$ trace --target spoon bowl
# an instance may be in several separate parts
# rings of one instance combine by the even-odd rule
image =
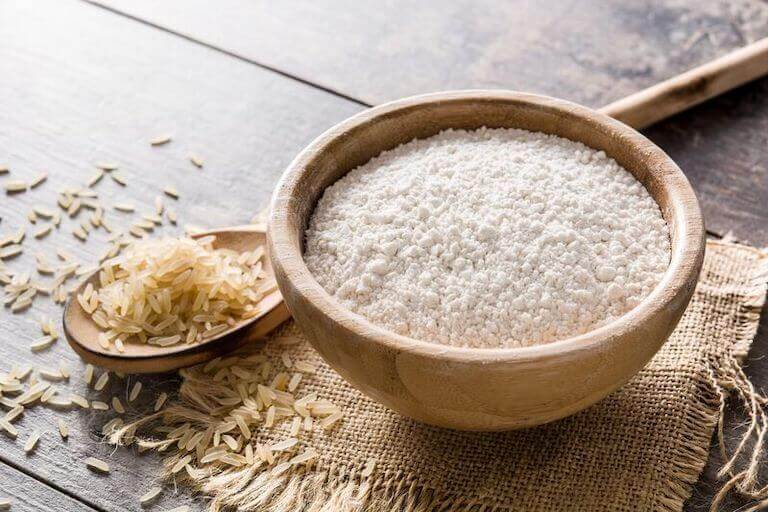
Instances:
[[[98,288],[98,271],[82,282],[80,287],[71,295],[65,307],[63,319],[63,330],[69,344],[85,361],[116,371],[128,373],[161,373],[200,363],[234,350],[246,343],[262,339],[290,316],[277,289],[270,292],[259,302],[260,314],[242,321],[220,334],[194,344],[181,343],[165,347],[138,343],[125,343],[125,351],[121,353],[112,348],[107,350],[98,343],[98,335],[102,330],[76,300],[76,294],[80,293],[89,282]],[[238,252],[251,251],[260,246],[266,247],[266,237],[264,227],[255,225],[247,225],[218,229],[195,234],[192,238],[215,235],[214,248],[226,248]],[[261,260],[268,280],[273,279],[274,274],[269,258],[265,257]]]

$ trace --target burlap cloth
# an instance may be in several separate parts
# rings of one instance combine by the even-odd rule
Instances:
[[[317,433],[304,442],[322,454],[314,468],[275,476],[262,472],[239,473],[238,490],[230,480],[204,479],[199,488],[214,496],[214,508],[233,504],[249,510],[405,510],[680,511],[707,459],[713,433],[727,388],[749,392],[736,362],[745,356],[754,336],[765,297],[768,268],[764,254],[752,248],[709,241],[700,281],[693,299],[675,332],[647,367],[623,388],[585,411],[561,421],[533,429],[503,433],[466,433],[430,427],[401,417],[357,392],[321,361],[306,342],[293,348],[294,356],[320,364],[319,374],[305,388],[340,405],[345,413],[342,424],[329,433]],[[374,474],[367,476],[364,467],[369,460],[375,461]]]

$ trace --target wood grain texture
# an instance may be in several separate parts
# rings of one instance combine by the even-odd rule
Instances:
[[[643,90],[614,102],[600,109],[603,113],[621,121],[637,129],[643,129],[657,122],[689,109],[694,106],[768,74],[768,38],[763,38],[758,41],[732,51],[725,55],[689,70]]]
[[[700,209],[688,181],[671,159],[647,139],[624,124],[586,108],[561,100],[528,94],[480,90],[418,96],[382,105],[346,120],[324,133],[295,158],[278,184],[271,202],[268,237],[270,257],[281,293],[294,318],[316,350],[347,381],[377,401],[406,416],[435,426],[465,430],[496,431],[530,427],[559,419],[586,408],[624,384],[648,362],[675,328],[693,293],[704,256],[704,229]],[[643,183],[658,204],[670,228],[672,252],[669,268],[658,286],[640,305],[607,325],[578,336],[543,345],[509,349],[486,349],[455,347],[429,343],[393,333],[344,308],[319,285],[303,261],[304,232],[315,205],[326,188],[353,169],[381,153],[415,138],[426,138],[447,129],[476,129],[482,126],[525,129],[558,135],[604,151]]]
[[[768,79],[762,79],[690,110],[647,130],[646,134],[667,152],[679,165],[692,183],[702,206],[708,229],[722,235],[730,232],[738,239],[760,247],[768,246],[768,130]]]
[[[67,495],[57,491],[51,487],[5,464],[0,464],[0,499],[10,499],[12,512],[90,512],[96,510]]]
[[[0,1],[0,164],[10,167],[10,176],[0,176],[0,185],[10,179],[30,179],[42,170],[50,173],[48,180],[33,191],[10,196],[0,192],[0,234],[26,224],[25,215],[34,204],[54,205],[56,188],[83,184],[94,174],[94,162],[116,162],[128,184],[123,188],[106,177],[95,187],[104,202],[132,202],[139,212],[150,211],[154,199],[166,185],[174,185],[182,195],[178,201],[165,197],[165,203],[177,210],[181,222],[213,227],[247,223],[266,203],[277,179],[294,154],[325,128],[359,110],[359,106],[87,4],[72,0]],[[0,433],[0,461],[11,462],[23,471],[46,475],[47,480],[103,510],[139,510],[137,498],[152,484],[159,468],[157,458],[111,449],[101,443],[97,428],[113,414],[73,410],[62,413],[70,425],[71,438],[63,443],[55,432],[58,413],[36,405],[18,420],[20,435],[15,441]],[[59,387],[108,401],[113,393],[124,397],[129,384],[113,376],[104,393],[87,392],[80,380],[84,366],[62,339],[48,351],[32,354],[27,345],[40,334],[36,319],[44,315],[56,318],[62,311],[43,296],[26,314],[14,315],[4,308],[0,313],[0,371],[8,371],[14,362],[52,368],[63,358],[73,370],[72,384]],[[104,232],[93,233],[86,245],[70,235],[71,223],[66,218],[58,231],[39,241],[28,232],[24,254],[7,265],[18,270],[32,265],[34,251],[66,248],[81,262],[91,262],[106,245]],[[114,471],[108,476],[93,475],[81,461],[90,455],[109,459]],[[47,432],[34,454],[26,457],[21,446],[34,426]],[[151,401],[170,376],[144,377],[146,400]],[[156,509],[166,509],[190,499],[174,496],[172,482]],[[109,210],[105,217],[116,227],[138,217]],[[162,147],[151,148],[148,140],[168,132],[174,141]],[[192,152],[204,158],[203,170],[188,162]],[[193,502],[194,510],[203,509],[202,502]],[[163,232],[178,232],[180,228],[167,228]],[[76,220],[88,218],[81,213]]]
[[[416,93],[461,88],[489,87],[523,90],[564,98],[594,107],[603,106],[768,35],[768,5],[756,0],[742,0],[724,3],[677,0],[626,2],[622,0],[561,2],[557,0],[497,2],[460,0],[440,3],[395,1],[379,2],[338,0],[320,3],[301,0],[276,4],[268,1],[224,0],[214,12],[205,0],[95,0],[98,3],[297,76],[373,104]],[[768,244],[768,229],[759,225],[768,215],[757,211],[767,197],[768,175],[760,161],[767,152],[760,141],[764,119],[768,119],[765,102],[755,94],[737,90],[719,115],[720,107],[705,106],[695,114],[681,114],[676,121],[649,131],[651,138],[670,151],[692,181],[705,211],[708,227],[721,235],[731,230],[756,244]],[[742,138],[750,141],[749,158],[736,148]],[[726,178],[732,168],[737,168],[734,181]],[[707,118],[696,118],[702,112],[711,112]],[[715,144],[702,136],[714,137]]]
[[[634,1],[614,0],[541,1],[515,0],[506,2],[465,0],[424,2],[356,0],[270,2],[266,0],[225,0],[213,11],[206,0],[95,0],[103,4],[373,104],[421,93],[464,88],[504,88],[552,95],[595,107],[602,106],[768,34],[768,6],[757,0],[740,0],[729,2],[697,2],[693,0]]]

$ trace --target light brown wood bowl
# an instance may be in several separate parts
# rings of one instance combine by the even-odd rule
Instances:
[[[694,291],[704,254],[704,228],[701,213],[691,186],[677,165],[659,148],[631,127],[590,109],[558,99],[521,93],[498,91],[456,91],[408,98],[370,109],[335,126],[313,141],[288,167],[273,196],[268,229],[268,243],[277,281],[289,310],[314,347],[335,370],[360,391],[401,414],[429,424],[457,429],[494,431],[529,427],[562,418],[590,406],[627,382],[652,358],[675,328]],[[346,173],[386,150],[416,138],[426,138],[448,128],[476,129],[483,126],[517,128],[554,134],[603,150],[643,183],[657,203],[670,227],[672,250],[671,263],[661,282],[643,302],[617,320],[585,334],[539,346],[508,349],[457,348],[401,336],[376,325],[344,308],[317,283],[304,263],[302,254],[305,228],[322,191]]]
[[[64,310],[63,321],[64,334],[71,347],[86,361],[116,371],[130,373],[157,373],[170,371],[200,363],[228,353],[247,343],[265,339],[267,335],[290,317],[279,292],[275,290],[266,295],[259,304],[262,313],[237,324],[220,334],[198,343],[190,344],[182,343],[166,347],[136,343],[126,343],[124,352],[119,352],[113,347],[105,349],[97,342],[101,329],[75,299],[74,294],[69,299]],[[231,249],[238,252],[251,251],[266,244],[264,228],[253,225],[244,225],[213,230],[195,234],[193,239],[215,234],[214,247]],[[98,271],[84,280],[77,292],[82,291],[89,281],[98,289]],[[269,277],[272,273],[272,264],[265,257],[263,270]]]

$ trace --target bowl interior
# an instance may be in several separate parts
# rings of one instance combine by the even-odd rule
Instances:
[[[633,314],[638,322],[652,314],[651,308],[667,307],[673,298],[688,290],[695,282],[703,256],[703,224],[697,201],[689,183],[675,163],[658,147],[630,127],[590,109],[557,99],[528,94],[498,91],[457,91],[409,98],[371,109],[347,120],[324,133],[294,160],[280,183],[273,199],[270,223],[278,259],[289,249],[293,260],[283,268],[290,279],[312,280],[310,300],[322,301],[324,309],[345,309],[320,288],[303,263],[304,232],[317,202],[325,189],[348,172],[384,151],[414,139],[430,137],[445,129],[516,128],[558,135],[604,151],[639,180],[658,204],[670,229],[672,256],[667,272],[657,287],[639,306],[607,325],[583,335],[538,346],[549,347],[580,338],[605,329]],[[537,347],[502,349],[465,349],[454,347],[441,347],[442,351],[523,351]],[[359,325],[377,332],[366,319],[347,311]],[[392,339],[403,338],[390,332]]]

